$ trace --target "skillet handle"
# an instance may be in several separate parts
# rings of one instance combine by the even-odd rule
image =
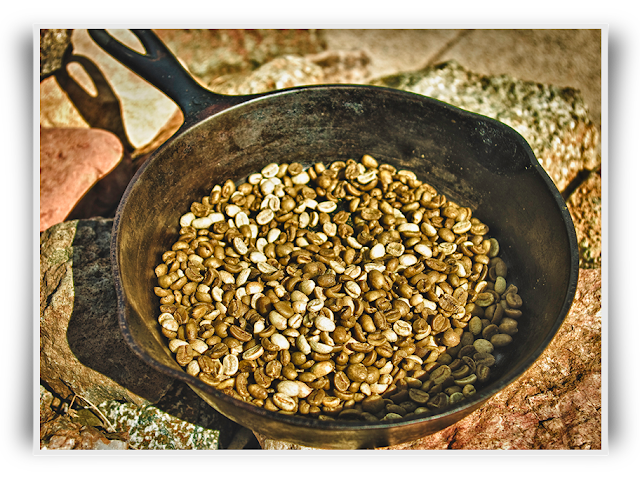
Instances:
[[[192,117],[206,109],[210,115],[211,110],[219,111],[248,100],[255,97],[254,95],[246,96],[230,96],[218,94],[204,88],[185,70],[176,58],[151,29],[135,29],[131,30],[140,40],[146,51],[146,54],[140,54],[126,46],[114,38],[104,29],[89,29],[88,32],[92,39],[103,49],[117,60],[141,77],[163,92],[175,102],[186,117]]]

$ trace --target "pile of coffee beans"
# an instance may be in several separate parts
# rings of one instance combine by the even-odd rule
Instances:
[[[375,421],[412,417],[450,405],[472,395],[490,378],[495,349],[508,345],[517,332],[522,303],[516,286],[507,283],[507,266],[499,256],[499,242],[489,236],[489,227],[473,216],[473,211],[448,200],[414,174],[364,155],[361,160],[336,161],[327,166],[320,162],[305,169],[301,163],[269,164],[237,186],[231,179],[215,187],[180,218],[180,235],[155,270],[160,308],[159,325],[178,364],[205,383],[235,397],[272,411],[331,419]]]

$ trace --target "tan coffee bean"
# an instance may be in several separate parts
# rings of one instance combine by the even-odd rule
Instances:
[[[517,309],[521,307],[523,303],[521,297],[516,293],[507,293],[505,297],[508,306],[512,309]]]
[[[269,322],[279,330],[285,330],[287,327],[287,318],[274,309],[269,314]]]
[[[346,374],[351,381],[356,382],[363,382],[367,379],[368,373],[367,367],[365,367],[361,362],[356,364],[350,364],[346,370]]]
[[[246,398],[250,396],[248,389],[248,382],[249,372],[240,372],[235,378],[235,388],[239,395]]]
[[[416,388],[409,388],[409,398],[418,405],[422,406],[426,405],[430,398],[428,393]]]
[[[409,323],[403,320],[398,320],[393,323],[393,328],[394,332],[398,334],[400,336],[408,337],[412,332],[412,325]]]
[[[435,369],[430,375],[430,380],[433,380],[436,385],[443,383],[447,378],[451,376],[452,373],[450,367],[446,365],[442,365]]]
[[[341,392],[346,392],[349,387],[350,381],[346,374],[342,371],[337,371],[334,376],[334,384],[337,390]]]
[[[448,347],[454,347],[460,343],[460,337],[456,331],[451,328],[449,328],[444,332],[442,340],[444,344]]]
[[[473,346],[478,353],[487,353],[491,354],[493,352],[494,348],[493,344],[488,340],[484,339],[476,339],[478,340],[474,341]]]
[[[276,311],[286,319],[290,318],[295,313],[290,303],[285,301],[278,301],[273,304],[273,305]]]
[[[512,337],[509,335],[505,333],[500,333],[493,335],[490,340],[491,343],[494,347],[499,348],[503,347],[510,344],[512,341]]]
[[[495,359],[494,356],[488,353],[476,353],[473,357],[473,359],[476,365],[476,367],[480,365],[484,365],[488,367],[492,367],[495,363]]]
[[[385,404],[384,400],[382,396],[378,394],[372,394],[364,399],[361,404],[364,411],[370,413],[374,414],[380,412],[385,408]]]
[[[367,277],[369,285],[372,290],[385,290],[389,288],[386,280],[384,276],[380,271],[376,270],[372,270],[372,271],[368,273]]]
[[[516,320],[506,317],[502,319],[502,320],[499,326],[500,333],[507,334],[511,336],[515,335],[518,331],[518,323]]]
[[[176,349],[176,360],[180,366],[184,367],[188,365],[192,360],[194,355],[191,346],[187,344],[183,344]]]
[[[335,327],[334,331],[332,333],[332,338],[336,344],[343,344],[347,342],[351,337],[349,331],[343,326],[339,326],[341,325]]]
[[[292,412],[296,410],[297,405],[294,399],[282,393],[279,392],[274,394],[272,398],[273,404],[282,410],[288,412]]]
[[[350,349],[355,352],[359,352],[355,355],[360,354],[363,359],[365,355],[365,354],[370,352],[374,350],[374,346],[368,343],[364,342],[353,342],[348,344],[349,349]]]
[[[228,330],[230,334],[241,342],[247,342],[253,338],[251,334],[240,328],[235,325],[230,325],[232,326],[229,326]]]

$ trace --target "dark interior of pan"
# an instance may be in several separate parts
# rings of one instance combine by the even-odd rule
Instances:
[[[522,137],[505,125],[422,96],[384,88],[352,86],[320,86],[275,92],[230,108],[202,120],[185,129],[164,145],[138,172],[126,192],[115,219],[112,253],[121,326],[130,345],[147,363],[173,377],[188,382],[207,402],[231,419],[270,438],[323,448],[364,448],[389,445],[410,441],[440,430],[463,418],[523,373],[538,358],[558,330],[572,302],[577,281],[577,247],[573,225],[562,198]],[[241,180],[269,163],[300,162],[306,166],[316,163],[360,158],[365,153],[381,162],[414,171],[418,177],[461,205],[470,207],[478,218],[490,226],[490,235],[499,239],[501,255],[509,267],[508,283],[516,284],[525,304],[514,342],[497,354],[498,365],[487,384],[474,396],[447,409],[419,419],[382,422],[378,424],[344,421],[326,421],[274,413],[229,397],[184,372],[174,360],[158,327],[159,302],[152,289],[157,285],[153,271],[161,256],[178,237],[179,217],[225,179]]]

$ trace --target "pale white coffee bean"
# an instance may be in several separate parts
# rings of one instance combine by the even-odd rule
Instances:
[[[311,340],[309,340],[309,344],[312,350],[318,353],[323,354],[328,354],[333,352],[333,347],[329,345],[317,341]]]
[[[263,179],[264,178],[261,173],[255,173],[248,176],[247,182],[252,185],[258,185]]]
[[[397,320],[397,321],[393,323],[393,329],[394,331],[397,335],[406,337],[412,334],[412,325],[409,323],[403,320]]]
[[[307,339],[302,335],[296,338],[296,348],[301,352],[306,355],[310,354],[312,350],[310,345]]]
[[[324,306],[324,301],[316,298],[309,301],[307,305],[307,310],[310,312],[315,313],[320,311]]]
[[[259,187],[262,194],[266,196],[267,195],[273,194],[274,190],[275,190],[275,186],[274,182],[270,179],[263,179],[260,183]]]
[[[289,327],[297,329],[298,327],[299,329],[302,324],[303,320],[303,316],[301,313],[297,312],[289,318],[287,322]]]
[[[399,257],[399,262],[401,266],[408,267],[414,265],[418,262],[418,260],[416,256],[412,254],[404,254]]]
[[[239,365],[238,356],[231,354],[229,354],[224,357],[222,362],[223,366],[222,374],[226,375],[231,376],[237,373]]]
[[[201,355],[205,353],[209,348],[209,347],[203,340],[199,339],[195,339],[188,343],[194,351]]]
[[[242,238],[243,237],[234,237],[233,242],[233,247],[237,253],[238,252],[241,255],[246,255],[248,251],[249,253],[249,247],[248,249],[247,245]]]
[[[187,342],[178,338],[172,338],[169,342],[169,350],[170,350],[174,353],[176,353],[176,350],[184,345],[189,345],[189,342]]]
[[[378,243],[377,243],[370,249],[369,254],[371,260],[376,260],[385,256],[386,253],[384,244]]]
[[[192,212],[188,212],[182,216],[181,217],[179,222],[181,227],[187,227],[191,225],[192,221],[196,218],[195,216]]]
[[[214,222],[208,217],[199,217],[201,218],[196,218],[192,221],[191,226],[197,229],[208,229]]]
[[[263,176],[266,178],[270,178],[275,177],[278,173],[280,169],[280,166],[276,163],[271,163],[267,165],[261,170],[262,177]]]
[[[234,218],[241,210],[242,209],[238,206],[233,204],[227,204],[225,207],[225,213],[226,213],[228,217]]]
[[[401,233],[416,233],[420,231],[420,227],[416,224],[407,222],[408,223],[404,223],[397,226],[396,230]]]
[[[305,171],[304,171],[290,178],[295,185],[301,185],[309,183],[310,179],[310,178],[309,174]]]
[[[261,273],[269,275],[275,273],[278,269],[272,265],[267,262],[258,262],[256,266]]]
[[[404,253],[405,249],[404,245],[402,243],[398,242],[390,242],[386,247],[386,253],[393,256],[398,257],[399,257]]]
[[[286,395],[290,397],[298,397],[300,392],[300,388],[297,382],[289,380],[283,380],[278,383],[276,388],[278,392]]]
[[[287,340],[285,336],[279,333],[273,333],[275,334],[271,335],[270,340],[272,343],[280,348],[280,350],[288,350],[290,346],[290,344],[288,340]]]
[[[171,313],[165,312],[163,313],[161,313],[158,318],[158,322],[161,324],[166,321],[171,320],[175,320],[175,318]]]
[[[334,366],[333,362],[329,361],[321,361],[314,364],[311,368],[311,372],[315,374],[319,378],[329,374],[334,370]]]
[[[327,332],[332,332],[335,330],[336,326],[333,320],[324,315],[320,314],[316,318],[314,322],[315,327],[319,330]]]
[[[239,228],[243,226],[248,226],[250,223],[249,218],[245,212],[241,211],[235,216],[234,220],[237,227]]]
[[[198,360],[191,360],[187,365],[186,369],[186,373],[195,377],[196,375],[197,377],[200,372],[200,367],[197,361]]]
[[[271,222],[275,216],[274,212],[270,209],[264,209],[266,210],[261,210],[256,217],[256,222],[260,225],[265,225]]]
[[[280,229],[276,228],[273,228],[268,231],[267,238],[266,238],[268,243],[274,243],[279,237],[281,233],[282,233]]]
[[[359,285],[354,281],[349,281],[345,283],[344,288],[346,293],[353,298],[357,298],[362,294],[361,289]]]
[[[267,262],[268,259],[265,254],[259,251],[252,251],[249,255],[249,259],[254,263]]]
[[[431,258],[433,254],[431,247],[425,244],[419,243],[414,246],[413,249],[415,252],[427,258]]]
[[[279,330],[283,330],[287,328],[287,318],[275,310],[271,310],[268,317],[271,324],[275,326]]]
[[[318,203],[317,207],[317,211],[325,213],[330,213],[336,210],[337,206],[337,205],[334,201],[328,200],[329,201],[325,201]]]
[[[236,279],[236,286],[240,286],[244,285],[248,278],[251,273],[251,269],[250,268],[246,268],[242,270],[241,270],[238,275]]]

